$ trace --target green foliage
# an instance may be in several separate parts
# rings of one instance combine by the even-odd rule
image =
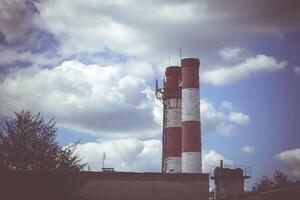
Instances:
[[[80,160],[77,154],[75,154],[77,144],[70,145],[66,148],[61,148],[56,140],[55,142],[56,132],[55,122],[53,118],[46,123],[40,114],[34,115],[29,112],[24,110],[19,113],[15,113],[15,118],[4,121],[6,122],[0,126],[0,169],[19,170],[73,170],[77,171],[83,169],[84,164],[80,164]]]
[[[253,187],[253,191],[263,191],[268,190],[275,187],[282,187],[287,186],[293,182],[289,181],[287,175],[286,176],[283,172],[276,170],[273,175],[273,179],[270,178],[266,176],[262,176],[262,178],[258,180]]]

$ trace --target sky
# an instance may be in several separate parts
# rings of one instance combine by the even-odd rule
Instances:
[[[251,167],[252,178],[246,182],[247,189],[251,189],[252,184],[263,175],[271,176],[276,169],[283,171],[293,180],[300,179],[300,56],[300,2],[296,0],[250,0],[229,0],[225,1],[211,0],[146,0],[142,1],[132,0],[0,0],[0,117],[6,119],[23,109],[36,113],[41,112],[45,119],[55,118],[58,127],[57,138],[62,147],[80,140],[78,152],[83,162],[87,162],[91,170],[99,171],[102,166],[102,153],[106,152],[105,167],[114,167],[116,171],[160,172],[161,166],[162,104],[155,99],[154,88],[156,77],[162,82],[165,68],[169,65],[177,65],[180,61],[179,49],[182,48],[182,57],[194,57],[200,59],[200,106],[201,112],[203,171],[208,173],[224,159],[225,165],[239,165]]]

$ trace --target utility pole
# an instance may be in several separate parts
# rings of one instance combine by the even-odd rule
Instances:
[[[103,154],[102,163],[102,170],[104,170],[105,166],[105,161],[106,155],[104,150]]]

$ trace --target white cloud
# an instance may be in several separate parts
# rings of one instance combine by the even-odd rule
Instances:
[[[202,10],[202,13],[205,9],[205,6],[199,7],[197,5],[190,2],[186,2],[188,3],[176,4],[167,4],[162,6],[160,10],[159,8],[158,18],[159,16],[160,20],[169,21],[175,23],[184,23],[189,22],[198,17]],[[186,11],[184,12],[180,15],[178,15],[182,10]],[[202,14],[201,19],[202,21],[204,16]]]
[[[296,74],[299,75],[300,75],[300,67],[299,66],[295,66],[293,69]]]
[[[201,112],[203,131],[204,133],[212,131],[214,131],[221,134],[225,136],[232,136],[236,134],[236,131],[237,125],[248,125],[250,122],[250,117],[244,113],[240,112],[233,111],[234,108],[231,102],[225,101],[222,102],[222,107],[228,109],[225,111],[230,111],[229,113],[219,110],[216,109],[212,103],[205,99],[201,99]]]
[[[125,138],[121,139],[107,140],[103,140],[96,142],[91,142],[78,145],[78,154],[82,160],[83,163],[87,163],[91,170],[98,171],[102,168],[103,151],[106,155],[105,163],[105,167],[115,168],[116,171],[150,172],[160,172],[161,168],[161,151],[162,147],[161,140],[142,140],[134,138]],[[226,158],[214,150],[204,150],[203,153],[203,171],[207,173],[214,167],[219,166],[220,160],[223,160],[225,165],[231,165],[235,162]]]
[[[230,121],[234,122],[241,125],[246,125],[250,123],[250,119],[249,116],[239,112],[230,112],[229,116],[228,116]]]
[[[274,156],[274,158],[279,160],[281,161],[288,166],[291,170],[291,174],[296,177],[300,177],[300,149],[298,148],[296,149],[295,149],[284,151]]]
[[[209,132],[215,129],[218,125],[219,124],[223,122],[226,118],[225,114],[220,111],[216,110],[216,109],[213,104],[209,100],[205,99],[202,98],[200,102],[201,121],[203,128],[202,126],[204,133]]]
[[[129,76],[130,75],[138,77],[150,79],[150,80],[153,79],[154,75],[154,68],[150,63],[140,59],[135,58],[131,58],[124,62],[117,65],[120,67],[124,67],[126,68],[126,72]]]
[[[246,49],[239,47],[228,47],[221,49],[219,52],[220,57],[226,61],[239,61],[245,58],[249,53]]]
[[[130,61],[124,64],[124,68],[120,64],[102,67],[98,65],[86,65],[77,61],[65,61],[60,65],[53,68],[45,68],[31,67],[14,71],[4,77],[0,84],[0,95],[1,99],[0,110],[2,114],[10,115],[15,111],[23,109],[28,109],[34,112],[40,112],[47,117],[55,117],[59,125],[69,128],[100,135],[109,135],[109,137],[119,136],[121,134],[136,134],[141,137],[149,137],[160,134],[159,126],[154,120],[154,95],[143,76],[152,73],[151,66],[144,63]],[[146,67],[145,74],[138,74],[129,70],[133,69],[126,65],[136,65],[142,69]],[[148,134],[141,134],[141,131]]]
[[[230,136],[235,135],[236,125],[246,125],[250,123],[250,117],[244,113],[232,111],[229,113],[218,110],[215,107],[212,103],[206,99],[201,99],[200,105],[201,117],[201,121],[203,133],[207,133],[213,131],[214,131],[221,134],[226,136]],[[222,106],[224,106],[224,104],[228,107],[232,108],[227,110],[232,110],[233,108],[232,103],[226,102],[225,104],[223,101]]]
[[[117,0],[113,1],[101,0],[63,0],[42,1],[4,0],[0,9],[0,24],[5,39],[10,41],[14,38],[23,34],[30,28],[35,28],[51,33],[54,39],[58,41],[58,54],[64,58],[69,58],[78,54],[97,53],[107,48],[126,56],[131,55],[140,58],[146,58],[149,62],[161,65],[167,56],[178,57],[178,48],[182,47],[184,56],[196,56],[203,55],[204,63],[213,59],[210,54],[216,50],[237,42],[246,37],[250,39],[262,34],[276,34],[292,30],[299,30],[297,6],[292,3],[279,3],[276,8],[264,5],[271,4],[270,0],[263,3],[259,2],[251,3],[236,1],[230,5],[214,1],[196,1],[192,0],[182,1],[157,1]],[[241,57],[245,49],[233,46],[222,49],[220,53],[224,59],[230,60]],[[286,14],[281,8],[281,4],[289,7],[290,12]],[[209,66],[213,66],[214,62],[203,65]],[[35,38],[36,43],[42,40]],[[256,10],[255,14],[248,10]],[[275,19],[270,21],[264,19]],[[2,36],[0,32],[0,41]]]
[[[83,163],[88,163],[90,169],[94,171],[99,171],[102,167],[103,151],[106,155],[105,163],[105,167],[115,168],[116,171],[128,171],[141,172],[154,171],[159,172],[161,169],[161,140],[141,140],[134,138],[128,138],[124,139],[108,140],[104,140],[97,142],[91,142],[78,145],[78,154],[82,160]]]
[[[105,46],[117,51],[134,55],[137,53],[146,53],[148,47],[143,42],[143,34],[134,27],[129,24],[124,23],[122,20],[117,19],[112,15],[115,10],[123,9],[122,12],[126,11],[125,7],[131,4],[131,1],[118,1],[118,3],[111,3],[107,1],[101,1],[89,0],[88,2],[84,2],[77,0],[68,2],[68,0],[63,2],[56,0],[44,4],[40,4],[39,7],[41,11],[40,18],[41,25],[46,27],[50,32],[54,34],[59,38],[62,45],[60,53],[64,55],[70,55],[83,52],[96,52],[102,50]],[[64,8],[68,4],[68,9]],[[76,18],[76,21],[72,20]]]
[[[204,71],[203,74],[202,80],[207,83],[210,83],[217,86],[227,85],[238,81],[242,79],[244,79],[248,78],[253,75],[263,72],[274,71],[283,69],[287,66],[287,62],[285,61],[278,61],[274,58],[270,56],[262,55],[255,55],[257,56],[247,58],[245,61],[232,67],[219,67],[210,71]]]
[[[235,129],[236,131],[236,126],[235,126],[232,124],[227,123],[223,122],[219,124],[218,124],[216,128],[216,131],[221,134],[225,136],[234,136],[236,134]]]
[[[0,13],[0,24],[1,30],[5,35],[5,39],[9,41],[10,42],[14,40],[20,36],[25,32],[27,28],[33,25],[34,18],[36,15],[36,9],[33,2],[27,0],[25,4],[23,0],[2,0],[1,2]]]
[[[243,146],[241,150],[246,153],[250,153],[248,154],[254,153],[255,149],[254,147],[249,145],[244,145],[246,146]]]
[[[162,128],[163,122],[163,104],[159,101],[155,101],[155,105],[153,111],[154,118],[155,122],[161,126]]]
[[[95,52],[107,47],[120,52],[142,56],[151,55],[152,58],[165,56],[170,54],[175,55],[171,50],[181,47],[185,50],[185,55],[190,55],[197,56],[198,52],[209,51],[213,48],[220,48],[233,41],[237,41],[240,38],[254,36],[261,33],[268,34],[272,34],[292,29],[298,27],[296,11],[288,16],[284,13],[277,15],[282,11],[273,9],[265,13],[266,5],[259,2],[251,4],[237,1],[233,3],[236,6],[229,6],[222,3],[211,1],[195,1],[191,0],[187,1],[142,1],[132,0],[106,1],[90,0],[86,1],[76,0],[67,0],[63,1],[55,0],[43,2],[37,5],[40,11],[39,20],[40,26],[47,29],[57,37],[62,45],[61,52],[64,54],[71,54],[77,52]],[[288,26],[279,26],[278,21],[290,25]],[[248,12],[249,9],[258,11],[254,14]],[[273,21],[264,22],[264,19],[278,19]],[[295,7],[291,5],[291,9]],[[226,55],[230,55],[229,51]]]
[[[28,1],[24,2],[19,0],[9,1],[5,0],[2,8],[0,24],[7,31],[3,35],[10,40],[9,36],[32,27],[51,33],[58,46],[55,50],[56,56],[61,60],[79,55],[91,54],[93,58],[100,56],[95,54],[107,49],[116,52],[124,57],[133,56],[141,61],[146,60],[146,66],[150,63],[156,66],[162,66],[168,55],[178,58],[178,48],[182,47],[184,57],[189,56],[198,57],[200,52],[204,59],[203,71],[203,81],[217,85],[229,84],[256,74],[263,71],[271,71],[286,67],[286,62],[280,62],[271,56],[259,55],[249,58],[244,62],[236,63],[231,67],[219,65],[211,71],[205,66],[216,66],[217,59],[214,59],[211,52],[221,49],[219,55],[226,61],[241,61],[248,56],[248,50],[237,46],[225,47],[240,38],[254,36],[262,33],[267,34],[282,33],[282,27],[270,20],[267,27],[265,22],[259,23],[258,15],[263,16],[267,14],[272,14],[272,19],[281,18],[276,21],[283,22],[289,18],[289,26],[284,26],[284,30],[298,27],[298,23],[291,23],[292,13],[287,17],[280,17],[286,15],[277,15],[282,9],[265,12],[265,6],[258,2],[252,4],[236,2],[234,7],[210,1],[155,1],[119,0],[111,2],[104,0],[93,0],[83,1],[79,0]],[[15,52],[9,52],[0,49],[3,64],[12,63],[18,60],[27,60],[36,64],[53,63],[56,58],[46,55],[18,51],[17,47]],[[152,67],[141,70],[131,64],[131,72],[136,75],[153,74]],[[248,12],[249,7],[257,11],[255,16]],[[32,40],[39,42],[39,37]],[[242,28],[236,29],[238,23]],[[271,17],[262,17],[261,19],[268,19]],[[181,10],[185,11],[178,15]],[[20,17],[20,13],[25,16]]]
[[[209,173],[214,167],[220,166],[220,160],[224,160],[223,161],[225,165],[231,165],[235,163],[231,160],[225,158],[225,157],[214,150],[208,150],[203,152],[203,170],[205,173]]]
[[[46,118],[55,117],[59,126],[93,134],[109,137],[118,137],[131,136],[147,138],[156,137],[161,134],[162,116],[162,104],[155,100],[153,90],[147,85],[146,81],[152,77],[154,72],[151,65],[144,61],[137,59],[129,59],[121,63],[116,63],[112,62],[107,66],[101,66],[101,64],[93,64],[87,65],[75,60],[62,62],[62,64],[53,68],[46,68],[30,67],[13,71],[3,78],[0,84],[0,95],[1,99],[0,110],[3,115],[10,115],[15,111],[26,109],[36,112],[41,112]],[[237,125],[244,125],[248,124],[250,120],[249,116],[240,112],[236,112],[231,109],[229,113],[217,110],[212,103],[205,99],[201,99],[201,113],[203,129],[204,133],[215,131],[226,136],[233,135]],[[222,105],[232,106],[229,102]]]
[[[9,65],[13,64],[17,61],[24,62],[31,62],[35,64],[36,65],[43,65],[47,64],[47,65],[55,63],[60,59],[59,57],[55,57],[48,52],[38,54],[38,56],[35,54],[28,51],[24,52],[19,52],[18,50],[11,48],[5,47],[5,48],[0,46],[0,53],[1,51],[0,58],[0,66]]]
[[[223,101],[222,103],[222,107],[230,110],[233,108],[232,102],[227,101]]]

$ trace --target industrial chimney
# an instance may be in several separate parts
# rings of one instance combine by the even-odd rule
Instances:
[[[164,101],[165,111],[164,116],[165,116],[164,120],[165,126],[165,158],[164,162],[166,167],[165,168],[166,173],[181,173],[181,90],[180,86],[181,76],[181,68],[178,66],[171,66],[166,69],[165,76]]]
[[[199,84],[199,67],[200,63],[198,59],[192,58],[181,59],[182,83],[182,145],[182,173],[202,173],[201,142],[200,112]]]

